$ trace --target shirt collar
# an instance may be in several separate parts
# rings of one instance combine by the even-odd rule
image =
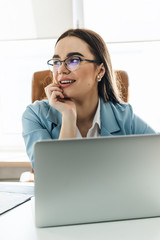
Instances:
[[[101,136],[111,135],[112,133],[120,131],[120,128],[118,122],[117,122],[115,114],[113,110],[114,106],[115,105],[110,102],[105,103],[102,98],[101,100],[100,98],[100,110],[101,126]]]

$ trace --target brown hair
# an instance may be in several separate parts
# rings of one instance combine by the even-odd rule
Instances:
[[[95,32],[91,30],[83,29],[70,29],[66,31],[58,38],[56,44],[62,39],[66,37],[73,36],[81,39],[87,43],[91,52],[95,57],[95,61],[96,59],[99,64],[103,63],[105,69],[105,73],[103,77],[99,83],[98,84],[98,93],[100,97],[104,100],[104,102],[110,101],[114,103],[119,103],[120,99],[118,90],[112,67],[110,56],[106,45],[104,41],[100,35]]]

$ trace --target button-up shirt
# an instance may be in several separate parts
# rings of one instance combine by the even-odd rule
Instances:
[[[97,108],[93,121],[91,128],[89,129],[86,137],[99,137],[100,135],[100,100],[99,100]],[[82,136],[77,126],[76,130],[76,134],[77,138],[82,138]]]

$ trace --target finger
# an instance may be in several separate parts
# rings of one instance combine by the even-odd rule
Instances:
[[[51,83],[44,88],[56,87],[59,87],[60,89],[60,85],[59,84]]]
[[[56,91],[63,92],[63,91],[60,87],[53,85],[54,86],[49,86],[45,88],[45,92],[46,94],[50,94],[54,91]]]
[[[58,88],[52,87],[54,88],[46,89],[45,93],[46,91],[46,95],[47,94],[51,95],[53,92],[59,92],[63,93],[63,90],[62,90]]]
[[[54,77],[53,78],[53,83],[57,85],[58,84],[59,84],[57,79]]]
[[[63,100],[64,96],[61,92],[57,91],[53,91],[55,92],[52,92],[51,97],[54,101],[56,101],[60,98],[62,98]]]
[[[51,87],[48,89],[51,91],[58,91],[63,92],[63,89],[59,87],[55,86]]]

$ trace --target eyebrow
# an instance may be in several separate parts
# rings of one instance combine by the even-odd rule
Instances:
[[[69,53],[68,53],[66,57],[68,58],[69,57],[76,55],[84,57],[84,55],[78,52],[71,52]],[[54,56],[53,54],[53,58],[60,58],[60,56],[55,54]]]

